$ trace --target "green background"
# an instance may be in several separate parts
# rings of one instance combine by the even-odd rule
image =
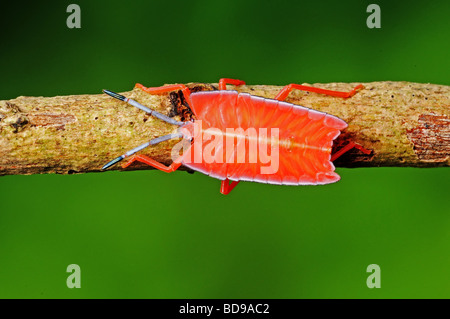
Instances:
[[[336,169],[343,179],[337,184],[313,187],[291,187],[242,182],[228,197],[219,193],[219,181],[198,173],[178,172],[171,174],[155,171],[113,172],[63,176],[59,175],[10,176],[0,178],[0,297],[52,298],[450,298],[450,230],[449,169],[381,168]],[[151,87],[178,82],[215,82],[221,77],[241,78],[251,84],[272,84],[401,80],[450,85],[449,1],[375,1],[381,6],[382,29],[367,29],[367,1],[99,1],[74,0],[81,8],[82,29],[66,28],[67,8],[71,1],[8,2],[0,4],[0,99],[10,99],[21,95],[36,96],[100,93],[103,88],[119,91],[130,90],[137,81]],[[367,266],[374,263],[381,266],[381,289],[370,289],[366,287]],[[68,289],[66,267],[73,262],[81,267],[81,289]]]

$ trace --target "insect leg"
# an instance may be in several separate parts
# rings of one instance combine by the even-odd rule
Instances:
[[[229,194],[237,185],[240,181],[232,181],[231,185],[229,182],[229,179],[224,179],[226,180],[222,180],[221,185],[221,187],[220,192],[225,195]]]
[[[332,155],[330,160],[333,162],[334,161],[345,153],[349,151],[350,149],[355,148],[359,149],[361,151],[365,154],[370,154],[372,150],[368,150],[364,148],[359,144],[353,142],[349,142],[348,144]]]
[[[292,90],[295,89],[332,96],[346,98],[353,96],[357,91],[365,87],[361,84],[357,86],[349,92],[343,92],[323,89],[315,87],[307,86],[296,84],[289,84],[284,87],[277,95],[274,99],[280,101],[284,101]]]
[[[189,88],[182,84],[169,85],[165,86],[157,87],[152,87],[148,88],[142,85],[143,84],[136,83],[135,87],[141,89],[146,92],[150,94],[154,94],[156,95],[171,91],[180,90],[181,90],[187,102],[188,100],[189,102],[190,92]]]
[[[153,167],[159,170],[169,173],[174,171],[178,169],[181,165],[181,157],[180,157],[170,165],[168,166],[165,165],[156,161],[149,157],[145,155],[135,155],[126,163],[121,165],[124,169],[125,168],[132,164],[132,163],[136,161],[144,163]]]
[[[151,145],[154,145],[164,141],[176,138],[179,138],[183,136],[181,133],[173,133],[175,134],[170,134],[166,135],[153,139],[146,143],[142,144],[139,146],[114,159],[102,167],[102,171],[121,161],[126,158]],[[125,167],[129,165],[135,160],[135,156],[133,156],[133,157],[126,165],[125,163]]]
[[[185,124],[184,122],[180,122],[173,119],[165,115],[151,109],[135,101],[117,93],[107,90],[103,90],[103,92],[115,98],[125,102],[138,108],[148,113],[153,116],[170,124],[176,125],[180,126]]]
[[[236,79],[222,78],[219,81],[219,90],[226,90],[226,84],[231,84],[236,86],[245,85],[245,82],[241,80]]]

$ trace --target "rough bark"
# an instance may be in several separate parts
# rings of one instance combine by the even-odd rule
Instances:
[[[103,164],[132,148],[155,137],[175,132],[176,128],[122,102],[103,94],[48,97],[20,97],[7,101],[0,101],[0,175],[47,173],[75,173],[99,171]],[[336,141],[334,148],[339,148],[351,139],[374,151],[366,156],[357,150],[353,150],[341,157],[335,164],[342,167],[383,166],[402,166],[425,167],[450,166],[450,86],[401,82],[373,82],[364,84],[365,88],[352,97],[346,99],[299,91],[292,92],[286,101],[336,115],[348,122],[349,126]],[[165,114],[184,120],[190,119],[193,115],[178,91],[156,97],[136,89],[122,94]],[[178,141],[169,141],[149,148],[142,152],[161,162],[169,165],[171,148]],[[232,89],[272,99],[282,86],[248,85]],[[322,88],[344,91],[352,89],[357,83],[330,83],[313,85]],[[217,89],[217,84],[206,84],[192,83],[188,85],[193,91]],[[127,169],[137,169],[145,167],[138,164]],[[117,165],[111,169],[121,168]]]

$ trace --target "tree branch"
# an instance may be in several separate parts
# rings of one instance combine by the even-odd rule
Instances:
[[[98,171],[107,162],[128,150],[155,137],[175,132],[176,127],[162,122],[135,108],[103,94],[50,97],[20,97],[7,101],[0,101],[0,175],[47,173],[76,173]],[[426,167],[450,166],[450,86],[401,82],[364,82],[365,88],[349,99],[336,98],[308,92],[293,91],[286,101],[338,116],[350,124],[333,146],[339,148],[351,139],[374,151],[370,156],[354,150],[343,156],[336,162],[336,166],[350,167],[373,166],[403,166]],[[179,92],[158,96],[149,95],[138,89],[121,94],[179,120],[189,120],[193,115]],[[169,165],[171,148],[178,141],[170,141],[148,148],[144,152],[158,161]],[[281,90],[281,86],[250,85],[236,88],[239,92],[245,92],[271,99]],[[314,85],[322,88],[343,91],[351,90],[357,83],[331,83]],[[213,90],[217,88],[217,84],[204,84],[192,83],[188,85],[193,92],[201,90]],[[145,168],[137,164],[128,169]]]

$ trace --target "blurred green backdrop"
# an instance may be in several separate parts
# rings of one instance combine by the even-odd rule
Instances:
[[[0,297],[81,298],[383,298],[450,297],[450,230],[449,169],[370,168],[366,169],[337,169],[343,180],[337,184],[313,187],[283,187],[243,182],[229,197],[219,194],[219,182],[204,175],[181,172],[166,174],[158,171],[116,172],[63,176],[56,175],[8,176],[0,178]],[[241,78],[251,84],[283,84],[309,82],[401,80],[450,85],[450,27],[448,23],[450,1],[375,1],[381,8],[382,29],[367,29],[366,24],[368,1],[100,1],[74,0],[81,8],[82,29],[68,29],[66,8],[73,1],[2,2],[0,25],[0,99],[10,99],[21,95],[40,96],[98,93],[104,88],[120,91],[130,90],[137,81],[151,87],[176,82],[215,82],[221,77]],[[66,267],[73,262],[81,267],[81,289],[68,289]],[[368,289],[366,267],[373,263],[381,266],[381,289]]]

